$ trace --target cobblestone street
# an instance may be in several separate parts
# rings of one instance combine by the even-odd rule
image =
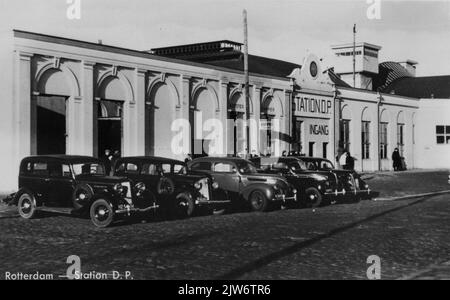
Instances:
[[[313,211],[309,209],[277,211],[263,214],[245,213],[229,215],[201,217],[180,221],[125,224],[107,229],[95,229],[88,220],[55,215],[29,221],[20,219],[13,213],[2,213],[0,219],[0,247],[1,251],[0,278],[4,278],[5,272],[52,273],[55,277],[66,274],[66,258],[71,255],[81,256],[82,272],[94,271],[98,272],[131,271],[135,279],[366,279],[367,259],[369,255],[378,255],[381,259],[381,279],[412,279],[449,278],[450,242],[450,213],[449,194],[433,197],[399,201],[364,201],[359,203],[330,206]]]

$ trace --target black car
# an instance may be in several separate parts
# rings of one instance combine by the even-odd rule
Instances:
[[[105,175],[105,167],[100,160],[92,157],[59,155],[51,156],[36,156],[23,159],[20,166],[19,181],[19,191],[10,197],[9,205],[17,205],[20,216],[26,219],[31,219],[40,211],[45,211],[89,216],[95,226],[100,227],[110,226],[116,220],[127,217],[136,212],[150,212],[157,208],[154,202],[144,197],[146,185],[141,182],[135,183],[126,178],[120,177],[110,177]]]
[[[345,198],[358,199],[370,198],[371,192],[369,186],[361,177],[356,171],[344,170],[339,170],[335,168],[332,162],[327,159],[323,158],[311,157],[299,157],[300,160],[304,162],[306,166],[309,170],[318,171],[323,171],[331,173],[335,176],[337,180],[338,188],[339,189],[345,192]]]
[[[324,203],[333,203],[337,201],[338,196],[342,194],[342,191],[337,190],[336,178],[328,172],[313,170],[308,170],[304,162],[297,158],[291,157],[262,157],[250,159],[261,172],[266,173],[278,174],[285,177],[297,190],[298,204],[303,207],[316,207]]]
[[[225,191],[221,189],[219,184],[213,180],[211,176],[207,174],[188,174],[185,163],[180,161],[166,158],[156,157],[125,157],[117,160],[114,171],[114,175],[119,176],[124,176],[135,181],[143,182],[147,188],[146,192],[158,205],[165,214],[180,217],[189,217],[195,214],[200,214],[211,213],[215,210],[220,210],[225,208],[230,202],[228,195]]]
[[[188,170],[191,172],[205,172],[211,175],[214,180],[218,182],[220,186],[230,194],[234,209],[244,206],[248,206],[254,211],[267,211],[281,205],[297,201],[296,194],[296,190],[281,176],[270,174],[262,174],[258,173],[257,169],[250,161],[239,158],[213,157],[202,157],[194,160],[188,163]]]

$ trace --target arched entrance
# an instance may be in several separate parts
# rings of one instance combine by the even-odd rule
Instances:
[[[191,146],[194,157],[203,156],[207,156],[209,152],[211,141],[204,138],[209,134],[203,131],[203,124],[208,120],[216,118],[216,103],[213,98],[210,91],[204,88],[197,91],[194,95],[193,100],[194,100],[193,105],[194,104],[190,111],[191,129],[191,139],[192,141]]]
[[[279,127],[277,132],[276,127],[274,122],[280,122],[277,124],[281,124],[281,119],[283,115],[283,110],[280,101],[275,100],[273,96],[268,96],[263,102],[261,106],[261,113],[260,117],[261,123],[261,129],[260,148],[263,154],[268,154],[275,155],[276,151],[276,147],[280,146],[275,143],[275,139],[279,139],[280,129]]]
[[[94,143],[97,149],[96,153],[99,157],[103,156],[107,149],[113,152],[117,151],[121,154],[123,150],[123,107],[126,97],[126,96],[123,90],[123,85],[117,77],[110,76],[103,81],[100,86],[96,103],[94,103],[94,116],[96,116],[96,130],[94,130]]]
[[[174,100],[168,85],[163,83],[161,83],[154,87],[150,94],[150,105],[147,109],[147,124],[148,128],[146,130],[147,139],[146,154],[148,155],[170,157],[172,156],[171,142],[174,134],[171,129],[174,111]]]
[[[243,154],[247,152],[247,132],[245,124],[246,120],[246,110],[245,99],[242,93],[235,93],[230,99],[228,105],[228,112],[227,116],[228,122],[228,143],[227,141],[228,149],[228,155],[234,155]]]
[[[31,98],[31,155],[37,155],[60,154],[66,154],[67,150],[68,124],[67,116],[69,100],[71,93],[70,86],[64,73],[58,69],[49,69],[38,79],[37,86],[37,91]]]

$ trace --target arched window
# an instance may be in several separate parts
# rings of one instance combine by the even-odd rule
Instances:
[[[397,147],[399,150],[400,156],[404,157],[404,129],[405,123],[404,116],[403,112],[399,112],[397,119]]]
[[[367,107],[363,110],[362,117],[361,138],[362,158],[363,159],[370,159],[370,126],[371,122],[370,115]]]
[[[388,113],[385,109],[381,112],[380,121],[379,141],[380,145],[380,158],[383,159],[387,159],[388,157],[388,124],[389,126],[388,117]]]
[[[340,122],[340,143],[339,143],[343,150],[351,151],[350,150],[350,126],[351,114],[350,109],[348,105],[345,105],[342,109],[342,116]]]

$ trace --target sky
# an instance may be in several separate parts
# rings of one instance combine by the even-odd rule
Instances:
[[[266,56],[301,64],[305,56],[310,52],[317,54],[328,68],[333,66],[333,57],[330,46],[343,43],[350,43],[353,39],[353,23],[357,24],[357,42],[366,42],[382,46],[380,53],[380,61],[403,61],[409,58],[418,62],[417,76],[426,76],[450,74],[450,1],[394,1],[380,0],[380,19],[368,19],[368,10],[374,7],[373,0],[189,0],[0,0],[0,32],[5,33],[17,29],[93,42],[100,40],[105,44],[139,50],[147,50],[152,48],[207,41],[227,39],[239,42],[243,42],[242,9],[248,10],[249,34],[249,50],[251,54]],[[67,17],[67,11],[73,1],[80,1],[81,18],[72,20]]]

